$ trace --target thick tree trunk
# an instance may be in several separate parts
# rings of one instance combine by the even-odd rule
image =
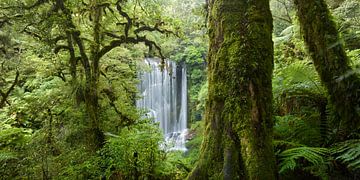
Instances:
[[[347,72],[351,71],[346,53],[339,37],[335,23],[331,19],[329,11],[324,0],[294,0],[298,11],[298,15],[305,41],[317,71],[323,83],[327,89],[329,94],[331,103],[334,105],[335,109],[342,119],[339,123],[340,135],[341,139],[347,139],[353,130],[359,129],[360,121],[359,109],[360,103],[360,79],[354,74],[345,77]]]
[[[87,81],[86,94],[87,96],[85,100],[87,113],[90,119],[89,128],[90,126],[88,135],[90,148],[91,150],[95,151],[99,149],[103,146],[105,142],[105,138],[103,133],[100,127],[100,121],[99,117],[100,115],[99,94],[98,90],[99,84],[100,69],[99,65],[100,59],[98,55],[100,48],[101,38],[100,31],[102,12],[101,14],[102,9],[99,5],[99,0],[92,0],[91,3],[93,8],[94,8],[91,15],[93,19],[93,41],[90,47],[90,61],[91,63],[88,71],[92,73],[86,76]]]
[[[206,129],[199,162],[188,178],[193,179],[264,179],[268,180],[275,179],[276,172],[274,155],[272,145],[272,89],[273,53],[272,30],[272,18],[268,0],[212,0],[208,2],[210,8],[209,27],[210,45],[208,59],[208,75],[209,85],[208,100],[206,105],[205,124]]]

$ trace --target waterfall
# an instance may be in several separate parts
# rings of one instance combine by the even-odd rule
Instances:
[[[136,104],[138,108],[146,109],[148,112],[147,116],[154,118],[155,122],[159,122],[161,128],[164,134],[166,145],[169,150],[186,150],[185,145],[185,138],[187,131],[187,84],[186,67],[178,65],[174,62],[170,61],[166,62],[166,67],[162,72],[159,66],[159,60],[149,58],[144,60],[151,70],[150,72],[143,72],[139,73],[140,82],[137,86],[142,98],[137,100]]]

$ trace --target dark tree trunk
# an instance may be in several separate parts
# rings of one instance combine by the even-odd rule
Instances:
[[[76,45],[78,49],[80,55],[82,67],[83,67],[85,76],[85,84],[84,89],[81,90],[84,97],[84,101],[86,110],[87,117],[89,120],[88,127],[86,133],[87,145],[89,151],[95,152],[102,147],[105,142],[105,138],[103,133],[100,127],[100,118],[99,120],[100,111],[98,85],[100,70],[99,64],[100,60],[100,54],[99,56],[100,46],[100,42],[101,38],[100,34],[101,18],[102,14],[101,12],[101,8],[99,5],[99,0],[92,0],[91,3],[94,8],[91,12],[91,15],[93,19],[93,41],[90,46],[90,58],[88,57],[87,50],[83,41],[81,37],[81,32],[78,30],[73,22],[71,12],[65,5],[63,0],[57,0],[56,2],[58,7],[59,7],[66,17],[66,25],[70,30],[67,31],[67,39],[69,47],[68,47],[70,55],[70,70],[74,83],[76,80],[76,61],[74,45]]]
[[[324,0],[294,0],[298,11],[298,15],[305,41],[317,71],[323,83],[327,89],[329,94],[331,103],[334,105],[335,109],[340,116],[339,126],[340,132],[339,136],[341,140],[350,138],[350,133],[359,128],[360,122],[359,108],[360,102],[360,79],[354,74],[347,76],[343,76],[352,70],[349,65],[347,56],[338,34],[336,26],[333,20],[331,19],[329,11]]]
[[[100,115],[99,94],[98,89],[99,85],[100,67],[99,68],[100,59],[98,54],[100,50],[101,37],[100,32],[101,22],[102,12],[101,14],[102,9],[99,5],[101,0],[93,0],[89,2],[94,6],[94,8],[91,15],[93,19],[93,42],[90,47],[90,61],[91,63],[87,71],[91,73],[85,77],[87,81],[85,91],[86,98],[85,101],[87,112],[89,116],[90,120],[90,131],[88,135],[90,148],[95,151],[99,149],[103,146],[105,142],[105,138],[103,133],[100,127],[100,121],[99,117]]]
[[[200,160],[188,178],[193,179],[264,179],[268,180],[275,179],[276,170],[272,142],[272,89],[273,53],[272,30],[272,18],[268,0],[209,0],[209,29],[210,45],[208,59],[208,74],[209,86],[205,117],[205,135],[201,150]]]

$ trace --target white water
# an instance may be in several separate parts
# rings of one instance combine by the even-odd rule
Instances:
[[[159,60],[153,59],[145,59],[145,63],[150,67],[151,71],[149,72],[143,72],[139,74],[140,84],[139,82],[138,89],[141,93],[142,99],[136,101],[137,107],[149,110],[148,116],[153,117],[155,122],[159,122],[161,128],[164,134],[166,143],[165,145],[167,150],[186,150],[185,145],[185,138],[187,131],[187,86],[186,67],[182,67],[171,61],[166,62],[166,67],[162,72],[159,67]]]

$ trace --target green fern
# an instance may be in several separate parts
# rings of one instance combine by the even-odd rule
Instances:
[[[274,79],[274,88],[275,94],[282,94],[281,92],[287,91],[288,92],[312,92],[312,94],[324,94],[326,90],[322,87],[320,79],[316,72],[314,67],[308,61],[304,60],[302,61],[296,61],[289,65],[282,68],[276,70],[276,77],[278,77]]]
[[[28,130],[26,130],[22,128],[9,128],[7,129],[0,129],[0,148],[3,148],[10,145],[18,145],[23,143],[26,142],[26,141],[29,136],[27,135],[31,132]]]
[[[17,157],[17,155],[15,153],[7,151],[2,151],[4,150],[0,151],[0,162],[9,160],[14,159],[18,158]]]
[[[350,140],[336,144],[332,149],[332,152],[335,157],[335,159],[347,165],[348,168],[352,170],[356,170],[360,169],[360,139],[356,139],[354,140]]]
[[[314,147],[316,146],[320,146],[322,142],[320,131],[320,126],[316,119],[316,115],[315,117],[310,116],[313,114],[308,113],[311,115],[301,116],[290,115],[280,116],[275,116],[274,136],[276,140],[281,140],[290,141],[299,144],[303,144],[303,146],[310,146]],[[285,146],[291,148],[296,147],[300,147],[298,146]]]
[[[296,148],[288,149],[279,154],[281,160],[280,167],[280,173],[283,173],[289,170],[293,170],[298,167],[298,163],[297,160],[302,159],[304,159],[310,163],[314,166],[320,166],[325,164],[326,162],[326,158],[330,153],[329,149],[325,148],[313,147],[298,147]]]
[[[284,146],[293,148],[298,147],[304,147],[305,145],[298,143],[289,141],[281,140],[274,140],[273,142],[274,146]]]

